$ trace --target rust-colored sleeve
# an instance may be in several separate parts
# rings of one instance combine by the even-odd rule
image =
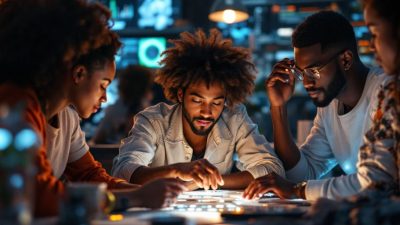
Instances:
[[[38,172],[35,181],[36,182],[35,189],[35,217],[53,216],[58,214],[59,204],[60,199],[64,192],[64,184],[55,177],[54,177],[46,155],[45,149],[40,149],[36,157],[37,166]]]
[[[68,180],[73,181],[82,181],[99,182],[103,182],[107,183],[109,189],[113,189],[124,188],[124,186],[117,185],[120,183],[126,183],[127,181],[117,178],[113,177],[109,175],[98,161],[96,161],[90,152],[88,152],[78,160],[68,164],[66,169],[64,173]]]
[[[25,117],[26,121],[32,125],[32,126],[38,133],[42,138],[42,143],[36,154],[35,158],[37,169],[37,173],[35,177],[35,211],[34,213],[36,217],[52,216],[57,215],[59,207],[59,202],[64,192],[64,184],[56,178],[53,174],[51,166],[47,158],[46,151],[46,121],[44,116],[40,108],[39,104],[33,104],[30,100],[26,109]]]
[[[18,87],[14,85],[0,85],[0,105],[5,104],[12,107],[19,102],[26,102],[26,107],[24,113],[24,119],[37,133],[41,139],[41,144],[36,153],[34,158],[37,171],[35,179],[34,213],[35,217],[53,216],[58,214],[59,202],[64,193],[64,184],[56,178],[53,174],[51,166],[47,158],[46,151],[46,120],[44,114],[42,113],[40,105],[35,93],[31,90]],[[107,182],[109,189],[120,188],[127,188],[125,180],[114,178],[107,174],[105,170],[99,162],[95,161],[90,152],[77,161],[67,165],[66,174],[71,181]]]
[[[37,171],[35,177],[34,213],[36,217],[50,216],[57,215],[59,206],[59,201],[64,191],[64,185],[55,177],[53,175],[51,167],[47,159],[46,152],[46,121],[44,115],[41,110],[39,102],[33,90],[23,89],[13,85],[0,85],[0,104],[6,104],[12,107],[19,102],[25,102],[26,104],[24,115],[25,120],[37,133],[41,139],[41,143],[39,148],[35,154],[34,158]]]

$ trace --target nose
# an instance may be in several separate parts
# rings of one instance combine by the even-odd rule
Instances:
[[[315,80],[310,78],[307,76],[303,76],[303,84],[306,89],[309,88],[313,87],[315,84]]]
[[[200,115],[206,118],[213,116],[212,115],[212,111],[211,109],[212,105],[208,103],[203,103],[201,106]]]
[[[101,102],[103,103],[107,102],[107,95],[106,91],[104,91],[100,99]]]
[[[370,46],[370,50],[373,52],[377,51],[376,50],[375,46],[375,42],[374,38],[371,38],[369,42]]]

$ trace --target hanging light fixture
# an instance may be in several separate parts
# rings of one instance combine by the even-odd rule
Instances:
[[[249,15],[245,7],[241,2],[241,0],[216,0],[213,4],[210,11],[209,18],[211,20],[215,22],[222,22],[230,24],[240,22],[245,20],[248,19]]]

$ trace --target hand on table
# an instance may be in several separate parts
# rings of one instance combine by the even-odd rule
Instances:
[[[166,207],[175,202],[177,196],[182,192],[187,190],[182,181],[172,178],[168,178],[166,179],[158,179],[148,183],[144,185],[140,188],[134,191],[133,197],[136,201],[140,202],[142,207],[155,208],[159,208]]]
[[[271,173],[269,174],[258,178],[252,181],[245,190],[242,196],[247,199],[253,199],[259,197],[263,194],[269,192],[274,192],[279,197],[284,199],[297,198],[301,197],[296,188],[296,184],[289,181],[281,177],[275,173]]]
[[[180,163],[173,165],[176,171],[176,175],[178,179],[179,178],[184,181],[193,181],[198,187],[203,188],[207,190],[211,188],[215,190],[220,186],[224,185],[223,179],[217,168],[210,163],[207,159],[202,159],[187,163]]]

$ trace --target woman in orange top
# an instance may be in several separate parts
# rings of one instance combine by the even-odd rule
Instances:
[[[47,124],[57,125],[58,114],[71,104],[82,118],[86,118],[100,108],[101,103],[106,101],[106,89],[114,78],[115,70],[114,56],[120,46],[117,35],[111,31],[109,26],[110,12],[99,4],[91,3],[81,0],[16,0],[6,1],[0,4],[0,68],[2,68],[0,79],[0,105],[7,104],[11,107],[20,102],[25,102],[24,118],[36,131],[42,139],[42,143],[35,157],[38,170],[35,179],[35,216],[42,216],[56,215],[58,209],[58,202],[64,191],[64,184],[55,177],[47,158],[46,147],[47,140],[46,129]],[[90,152],[86,152],[81,158],[72,163],[67,164],[66,171],[68,179],[76,181],[106,182],[110,188],[122,189],[114,192],[119,200],[124,198],[129,206],[161,207],[174,198],[185,188],[175,179],[158,180],[139,188],[130,184],[123,180],[112,177],[106,173],[99,163],[94,160]]]

